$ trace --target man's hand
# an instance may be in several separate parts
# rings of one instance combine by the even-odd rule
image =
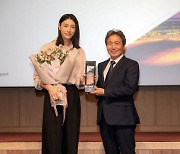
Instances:
[[[104,96],[104,89],[103,88],[99,88],[96,86],[94,86],[95,90],[89,93],[92,94],[93,94],[97,96]]]

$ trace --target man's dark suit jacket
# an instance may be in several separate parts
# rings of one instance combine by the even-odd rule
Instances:
[[[139,66],[137,62],[133,60],[129,59],[124,56],[123,56],[113,69],[113,70],[108,78],[108,79],[105,83],[103,73],[109,61],[110,60],[107,60],[103,62],[98,64],[98,77],[97,86],[100,88],[104,88],[105,95],[103,96],[98,96],[98,114],[97,123],[99,124],[103,112],[106,123],[110,125],[135,125],[139,123],[140,123],[139,117],[135,108],[133,96],[136,91],[138,87],[139,75]]]

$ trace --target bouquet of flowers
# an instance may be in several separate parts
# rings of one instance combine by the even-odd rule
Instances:
[[[39,62],[40,66],[44,63],[46,62],[46,63],[51,65],[51,62],[55,60],[56,59],[58,59],[60,63],[60,65],[63,63],[68,54],[69,53],[63,53],[61,49],[60,48],[56,48],[52,49],[53,48],[48,48],[47,51],[39,51],[41,52],[36,55],[35,54],[35,59],[36,57],[38,64]]]
[[[57,86],[59,94],[58,96],[58,100],[55,100],[51,99],[51,102],[52,106],[54,109],[56,116],[58,116],[56,105],[62,105],[64,109],[64,119],[65,117],[65,110],[67,107],[67,103],[66,88],[62,85],[61,85],[57,79],[61,78],[59,76],[58,78],[58,73],[63,63],[68,55],[68,53],[64,53],[61,49],[57,47],[52,47],[54,48],[49,48],[43,51],[40,51],[38,54],[34,55],[30,55],[30,57],[29,57],[33,65],[41,80],[44,84],[51,84],[55,86]]]

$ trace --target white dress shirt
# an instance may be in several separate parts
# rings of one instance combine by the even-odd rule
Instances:
[[[104,77],[104,81],[105,81],[107,73],[110,67],[111,63],[111,61],[115,61],[114,67],[112,68],[114,68],[119,61],[124,55],[122,53],[122,55],[117,58],[118,59],[112,60],[111,57],[103,73]]]

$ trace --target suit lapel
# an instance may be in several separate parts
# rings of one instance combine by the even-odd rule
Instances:
[[[115,66],[112,71],[110,75],[109,77],[108,75],[108,79],[105,83],[104,81],[104,87],[109,83],[115,74],[116,74],[117,70],[119,70],[119,69],[123,64],[124,63],[126,58],[123,56]]]

